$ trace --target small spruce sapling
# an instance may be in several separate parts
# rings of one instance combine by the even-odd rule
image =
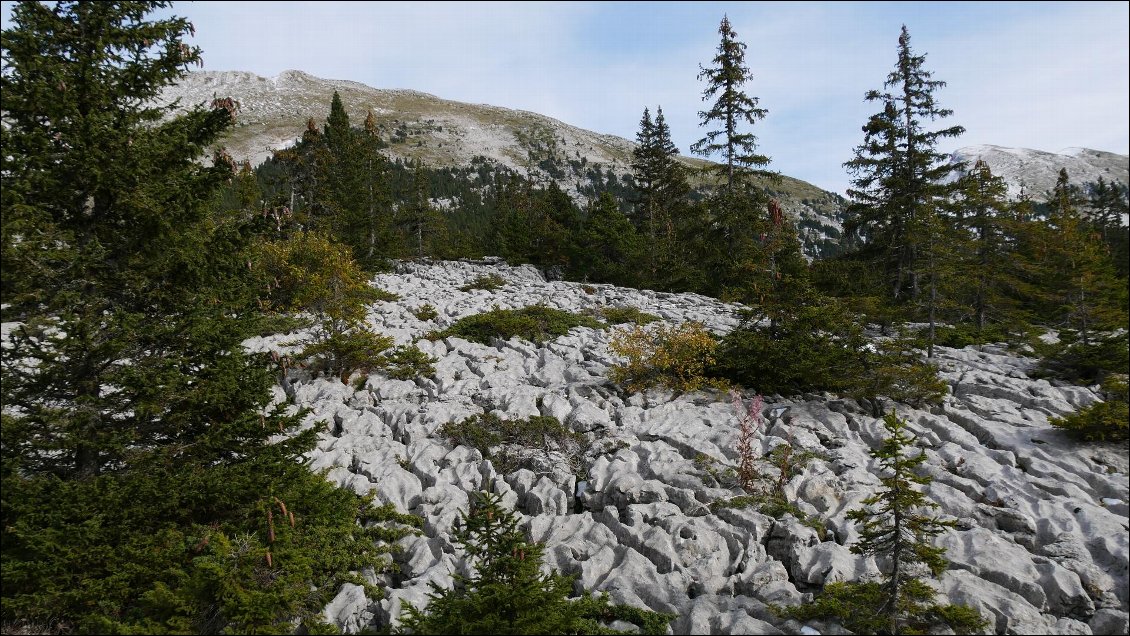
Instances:
[[[929,539],[953,527],[954,523],[924,514],[924,510],[938,507],[914,486],[930,483],[930,478],[915,474],[914,469],[926,460],[925,451],[911,457],[906,450],[914,445],[915,438],[906,431],[906,422],[889,413],[883,420],[888,436],[871,454],[879,463],[885,475],[881,478],[882,488],[874,495],[863,500],[864,508],[849,511],[847,517],[861,525],[860,540],[850,549],[857,554],[878,556],[886,562],[885,580],[878,582],[829,583],[822,595],[810,604],[786,610],[787,614],[797,619],[832,618],[854,633],[928,633],[931,627],[945,623],[957,634],[979,633],[988,625],[976,610],[962,605],[941,605],[934,603],[935,591],[922,579],[921,568],[927,569],[932,576],[939,576],[947,567],[944,549],[931,545]]]

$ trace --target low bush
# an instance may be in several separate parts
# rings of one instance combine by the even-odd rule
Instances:
[[[464,317],[444,330],[432,333],[425,337],[432,340],[452,336],[483,344],[489,344],[496,338],[507,340],[515,336],[536,343],[541,343],[565,334],[574,327],[582,326],[596,329],[603,326],[593,318],[543,306],[537,305],[515,310],[496,310]]]
[[[634,307],[628,306],[617,306],[615,307],[603,307],[598,310],[598,314],[607,322],[612,325],[630,323],[638,325],[644,325],[661,320],[658,316],[644,312]]]
[[[891,634],[888,617],[877,609],[882,607],[887,595],[885,584],[878,582],[835,582],[825,586],[823,592],[810,603],[788,608],[773,607],[779,615],[803,621],[818,619],[834,620],[852,633],[861,634]],[[916,634],[939,633],[947,626],[955,634],[980,634],[989,625],[976,610],[964,605],[941,605],[933,602],[936,592],[924,581],[912,579],[904,584],[900,606],[903,622],[898,633]]]
[[[1066,430],[1074,436],[1085,441],[1127,441],[1130,424],[1130,386],[1125,375],[1109,375],[1103,383],[1101,392],[1105,401],[1093,404],[1077,412],[1061,418],[1052,418],[1049,422],[1054,426]]]
[[[414,309],[413,314],[418,320],[425,321],[429,321],[438,317],[438,313],[435,307],[428,303],[426,303]]]
[[[577,472],[579,459],[587,444],[584,436],[571,430],[554,417],[536,416],[525,419],[505,420],[489,412],[468,418],[460,422],[450,422],[442,426],[439,433],[454,443],[478,449],[484,457],[491,460],[500,473],[509,473],[524,467],[539,473],[552,472],[553,467],[564,464],[571,472]]]
[[[677,326],[661,324],[656,327],[635,326],[615,333],[609,346],[613,352],[626,358],[626,362],[611,369],[610,378],[630,392],[638,392],[654,387],[662,387],[683,393],[705,388],[724,389],[728,386],[726,382],[710,377],[708,373],[715,363],[715,352],[719,342],[701,323],[689,321]]]
[[[475,290],[480,290],[493,291],[502,287],[506,284],[505,279],[495,274],[481,275],[469,283],[459,288],[461,291],[468,292]]]

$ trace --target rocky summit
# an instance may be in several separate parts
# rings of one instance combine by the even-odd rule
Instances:
[[[825,584],[877,576],[875,559],[851,553],[859,531],[845,515],[879,487],[876,461],[868,453],[884,437],[882,423],[854,401],[820,394],[791,398],[767,397],[755,450],[763,454],[783,443],[816,457],[784,486],[786,495],[811,522],[806,525],[789,513],[775,519],[750,509],[716,505],[741,493],[716,477],[737,464],[738,417],[729,396],[711,392],[625,394],[608,380],[608,370],[619,361],[608,347],[615,328],[578,328],[541,346],[517,339],[482,345],[457,338],[419,339],[465,316],[490,310],[541,304],[582,314],[607,306],[632,306],[674,324],[694,319],[720,335],[738,325],[738,308],[706,297],[545,280],[536,269],[491,262],[405,262],[373,283],[400,298],[370,306],[370,325],[437,358],[434,375],[412,382],[370,375],[361,389],[293,368],[276,389],[276,400],[311,409],[306,424],[328,423],[309,465],[336,483],[423,518],[423,532],[401,540],[397,574],[381,581],[389,593],[379,602],[368,601],[358,586],[346,584],[324,613],[346,633],[400,620],[404,602],[426,606],[430,582],[447,587],[469,567],[451,529],[474,491],[490,487],[520,514],[530,537],[546,545],[546,567],[577,575],[577,586],[608,593],[618,602],[675,614],[674,633],[754,634],[843,632],[837,625],[785,621],[769,607],[804,603]],[[951,389],[942,406],[929,411],[897,406],[928,458],[921,468],[933,479],[924,491],[957,526],[937,539],[950,562],[949,570],[929,583],[952,602],[972,606],[1001,634],[1124,634],[1128,631],[1130,540],[1128,536],[1128,449],[1112,444],[1079,444],[1047,422],[1097,400],[1092,390],[1029,378],[1034,361],[992,346],[960,349],[939,348],[935,361]],[[437,430],[444,424],[489,411],[509,419],[553,415],[589,441],[574,467],[549,453],[536,468],[503,473],[476,449],[453,444]],[[289,353],[294,334],[249,340],[248,348]],[[459,288],[487,273],[507,281],[500,289],[463,291]],[[425,303],[435,306],[437,317],[422,322],[413,311]]]

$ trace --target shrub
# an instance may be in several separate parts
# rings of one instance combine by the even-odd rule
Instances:
[[[1130,363],[1130,338],[1126,329],[1116,333],[1095,337],[1086,342],[1074,342],[1074,334],[1067,332],[1061,333],[1062,342],[1047,348],[1051,350],[1041,359],[1035,375],[1039,377],[1052,377],[1082,384],[1092,384],[1100,382],[1109,374],[1126,374]]]
[[[592,318],[543,306],[537,305],[515,310],[496,310],[464,317],[443,331],[430,333],[426,338],[433,339],[454,336],[483,344],[489,344],[496,338],[506,340],[516,336],[538,344],[565,334],[571,329],[578,326],[600,328],[601,324]]]
[[[887,616],[879,611],[885,599],[884,586],[877,582],[837,582],[826,585],[822,593],[810,603],[789,608],[774,608],[777,613],[798,620],[833,619],[853,634],[892,634]],[[980,634],[989,625],[976,610],[963,605],[940,605],[933,603],[936,591],[924,582],[912,579],[903,590],[898,611],[904,616],[899,633],[912,634],[939,633],[941,625],[947,626],[956,634]]]
[[[957,325],[940,325],[935,328],[934,345],[955,348],[960,348],[991,343],[1014,343],[1026,341],[1028,336],[1028,330],[1022,327],[1012,332],[1006,325],[1000,324],[989,325],[979,331],[975,325],[970,323],[962,323]],[[925,348],[928,343],[928,333],[924,330],[917,334],[915,344],[921,348]]]
[[[636,392],[659,386],[681,392],[695,391],[706,387],[720,389],[728,387],[725,382],[707,376],[708,370],[714,365],[717,340],[701,323],[689,321],[677,326],[662,324],[657,327],[644,327],[639,325],[614,333],[610,346],[613,352],[627,358],[626,362],[611,369],[610,378],[630,392]]]
[[[638,325],[644,325],[661,320],[658,316],[649,313],[643,312],[634,307],[628,306],[618,306],[616,307],[603,307],[598,310],[599,315],[610,324],[621,324],[630,323]]]
[[[1128,439],[1128,427],[1130,427],[1130,386],[1125,375],[1115,375],[1111,374],[1104,380],[1101,392],[1105,401],[1095,403],[1077,412],[1061,418],[1051,418],[1050,423],[1054,426],[1064,429],[1077,438],[1087,441],[1124,441]]]
[[[419,320],[424,321],[429,321],[438,317],[438,313],[435,307],[429,303],[425,303],[417,308],[413,311],[414,316]]]
[[[715,372],[726,379],[765,394],[793,395],[809,391],[844,392],[863,361],[863,348],[866,342],[861,329],[835,300],[822,299],[799,307],[777,321],[759,320],[756,314],[748,314],[740,326],[725,336],[720,344]]]
[[[428,355],[413,345],[404,345],[395,347],[384,356],[377,368],[391,379],[410,380],[420,377],[433,375],[435,371],[434,366],[436,359]]]
[[[454,443],[477,448],[485,458],[491,459],[500,473],[510,473],[521,468],[527,468],[539,473],[551,472],[554,466],[564,464],[570,472],[577,472],[579,458],[587,445],[584,436],[573,431],[553,417],[545,416],[535,416],[525,419],[505,420],[492,413],[486,413],[468,418],[458,423],[450,422],[442,426],[439,433]]]
[[[665,634],[672,616],[638,608],[612,605],[606,593],[595,597],[585,592],[579,599],[570,599],[575,577],[540,572],[545,547],[539,543],[531,543],[519,528],[514,512],[502,507],[500,495],[479,492],[472,500],[469,512],[457,522],[456,539],[473,562],[475,575],[470,578],[456,574],[454,589],[443,589],[432,582],[429,605],[422,611],[407,603],[400,627],[416,634],[571,634],[626,633],[610,629],[604,624],[619,620],[631,621],[645,634]]]
[[[505,279],[495,274],[481,275],[469,283],[459,288],[461,291],[468,292],[474,290],[480,290],[493,291],[502,287],[506,284]]]
[[[854,369],[848,383],[847,393],[856,399],[870,404],[874,417],[883,417],[884,411],[880,398],[885,397],[894,401],[918,407],[928,404],[940,404],[948,390],[948,385],[938,377],[936,367],[921,360],[921,353],[915,348],[912,340],[901,336],[872,345],[860,352],[861,363]]]

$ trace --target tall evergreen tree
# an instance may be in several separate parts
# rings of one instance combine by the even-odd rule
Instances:
[[[1041,260],[1045,267],[1045,285],[1054,295],[1050,315],[1056,326],[1069,328],[1075,331],[1084,345],[1088,344],[1094,331],[1110,329],[1126,325],[1125,284],[1117,279],[1107,246],[1102,241],[1098,232],[1084,221],[1077,207],[1081,200],[1081,193],[1070,182],[1066,169],[1061,169],[1050,200],[1051,209],[1046,219],[1050,235],[1045,242]]]
[[[296,432],[300,418],[268,405],[275,371],[262,356],[249,356],[240,343],[262,324],[252,309],[257,289],[245,263],[254,256],[244,210],[218,215],[210,212],[219,186],[234,177],[234,163],[220,152],[208,166],[198,159],[234,122],[236,103],[221,98],[180,115],[156,98],[200,59],[200,51],[183,43],[192,27],[183,17],[148,18],[168,2],[20,2],[0,38],[4,68],[0,78],[3,143],[5,253],[24,268],[5,272],[4,298],[21,322],[4,349],[0,528],[4,578],[3,623],[56,620],[87,633],[271,632],[296,626],[321,629],[320,610],[354,569],[382,567],[378,534],[356,524],[381,516],[349,492],[336,490],[304,467],[300,458],[313,446],[317,431]],[[274,525],[274,514],[286,515],[285,529]]]
[[[703,94],[703,100],[715,99],[710,109],[699,113],[703,125],[720,124],[722,128],[708,131],[706,136],[691,146],[692,152],[708,157],[721,152],[724,163],[718,168],[725,175],[725,190],[731,194],[744,175],[752,171],[761,172],[761,168],[771,163],[769,157],[756,153],[756,135],[739,130],[742,125],[752,125],[766,116],[768,111],[758,106],[758,98],[747,95],[741,88],[753,78],[745,62],[745,44],[737,40],[728,18],[724,16],[719,28],[721,38],[718,53],[712,61],[714,66],[700,68],[699,80],[705,79],[708,85]]]
[[[1118,275],[1123,278],[1127,277],[1130,266],[1130,230],[1122,222],[1130,212],[1130,190],[1125,184],[1107,182],[1101,175],[1091,189],[1088,205],[1088,217],[1092,224],[1099,229],[1102,238],[1110,247]]]
[[[575,275],[588,280],[630,286],[636,284],[640,277],[640,242],[636,229],[622,212],[613,196],[605,191],[588,209],[588,213],[578,237],[579,256]]]
[[[856,156],[845,165],[854,177],[849,194],[853,200],[847,225],[861,232],[886,269],[889,298],[896,301],[918,300],[923,286],[924,250],[939,246],[938,231],[944,227],[936,221],[939,205],[950,193],[953,186],[943,183],[944,177],[961,166],[945,162],[946,156],[936,150],[939,139],[961,135],[965,128],[954,126],[932,131],[926,129],[926,122],[951,116],[952,112],[937,105],[934,93],[946,83],[931,79],[932,73],[924,68],[925,56],[913,54],[907,29],[903,26],[898,45],[898,61],[884,84],[884,91],[873,90],[866,93],[866,100],[880,102],[884,109],[870,118],[864,129],[864,143],[856,149]]]
[[[1007,199],[1007,188],[1003,178],[993,175],[989,166],[979,159],[972,169],[959,180],[953,221],[964,231],[963,249],[958,264],[965,273],[962,297],[964,306],[972,313],[972,322],[980,334],[992,322],[1013,322],[1017,321],[1022,285],[1019,260],[1024,257],[1017,252],[1016,233],[1024,231],[1023,221],[1015,216]]]
[[[637,229],[646,239],[648,278],[647,283],[662,286],[682,264],[677,262],[676,256],[680,239],[678,229],[687,210],[686,198],[690,190],[685,167],[677,160],[678,151],[671,139],[670,129],[659,107],[653,124],[649,111],[645,108],[637,137],[638,145],[633,152],[633,168],[636,186],[635,210],[634,215]]]
[[[402,208],[400,223],[406,235],[406,242],[415,258],[422,258],[429,256],[435,257],[442,249],[447,232],[447,226],[444,215],[431,204],[427,172],[418,161],[413,169],[413,187],[411,199],[405,202]]]

